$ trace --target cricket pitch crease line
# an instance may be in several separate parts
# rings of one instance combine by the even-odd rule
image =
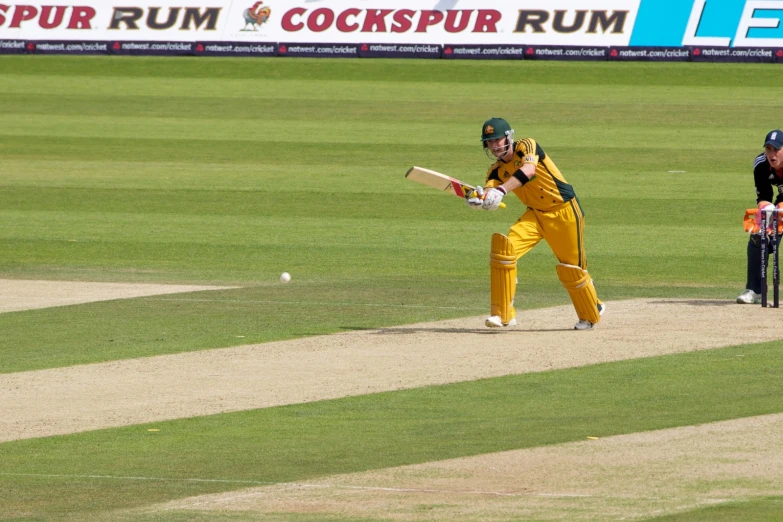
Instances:
[[[506,497],[536,497],[559,498],[602,498],[659,500],[664,497],[652,496],[614,495],[598,495],[574,493],[511,492],[421,488],[411,488],[372,486],[355,486],[351,485],[284,482],[226,479],[184,478],[129,476],[99,475],[55,474],[17,473],[0,472],[0,476],[39,477],[44,478],[85,479],[140,481],[182,482],[212,483],[243,484],[257,486],[279,486],[288,489],[306,488],[311,489],[335,489],[408,493],[461,494]],[[188,504],[193,505],[228,501],[233,499],[246,498],[267,494],[268,492],[250,492],[243,494],[238,494],[231,497]],[[720,501],[733,501],[738,499],[721,499]]]
[[[530,496],[591,498],[595,495],[564,493],[511,493],[474,490],[457,490],[414,488],[399,488],[376,486],[357,486],[333,484],[325,484],[244,480],[220,479],[187,478],[151,477],[100,475],[43,474],[24,473],[0,473],[0,476],[18,476],[52,478],[81,479],[100,479],[138,481],[189,482],[249,484],[259,486],[282,486],[288,489],[302,488],[317,489],[345,489],[375,491],[383,491],[409,493],[426,493],[467,494],[501,496]],[[231,498],[249,497],[264,494],[255,492],[242,495],[236,495]]]
[[[376,486],[357,486],[333,484],[320,484],[264,481],[219,479],[150,477],[95,475],[44,474],[22,473],[0,473],[0,476],[19,476],[76,479],[99,479],[141,481],[185,482],[212,483],[241,484],[256,486],[280,486],[289,489],[303,488],[316,489],[335,489],[390,492],[395,493],[425,493],[438,494],[490,496],[512,498],[534,497],[567,499],[568,498],[618,499],[631,499],[659,501],[663,499],[673,500],[669,497],[624,495],[599,495],[572,493],[508,492],[471,490],[430,489],[426,488],[400,488]],[[215,499],[198,501],[175,506],[164,507],[149,511],[163,511],[183,509],[195,506],[228,502],[260,496],[267,495],[269,491],[254,491]],[[676,509],[677,512],[708,505],[714,505],[746,500],[746,496],[733,498],[709,499]]]
[[[595,495],[563,493],[512,493],[488,491],[464,490],[450,490],[415,488],[405,488],[358,486],[319,484],[291,483],[278,483],[287,489],[333,489],[375,491],[398,493],[430,493],[434,494],[495,496],[504,497],[535,497],[558,498],[594,498]],[[165,507],[160,511],[184,509],[205,505],[232,502],[236,500],[240,500],[269,495],[270,491],[254,491],[256,492],[241,493],[228,497],[222,496],[216,499],[211,499],[194,502],[188,502],[183,505]],[[656,496],[654,500],[660,500]],[[630,497],[636,499],[641,497]]]

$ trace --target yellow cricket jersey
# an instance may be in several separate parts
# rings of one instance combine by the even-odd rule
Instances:
[[[499,186],[510,178],[526,163],[531,163],[535,165],[535,176],[520,187],[513,191],[526,206],[535,210],[548,211],[561,206],[575,197],[575,193],[572,186],[568,184],[557,167],[533,138],[526,138],[515,142],[514,146],[515,150],[513,160],[507,163],[499,159],[489,169],[485,186],[486,188]]]

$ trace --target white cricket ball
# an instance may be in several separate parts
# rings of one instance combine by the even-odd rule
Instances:
[[[288,272],[284,272],[280,275],[280,279],[281,283],[286,283],[290,281],[291,280],[291,276]]]

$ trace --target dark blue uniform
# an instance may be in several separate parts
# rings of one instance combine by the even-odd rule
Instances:
[[[767,201],[776,205],[783,202],[783,177],[777,175],[763,152],[754,159],[754,175],[757,205],[762,201]],[[747,249],[748,264],[746,289],[752,289],[756,294],[761,293],[761,251],[760,244],[761,234],[751,234]],[[767,254],[771,253],[771,239],[768,238]],[[782,237],[778,236],[778,245]],[[777,196],[775,196],[775,188],[777,188]]]

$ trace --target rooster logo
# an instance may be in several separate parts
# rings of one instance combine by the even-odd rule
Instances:
[[[257,1],[253,6],[243,12],[243,16],[245,21],[245,25],[242,31],[257,31],[259,26],[267,22],[271,14],[271,9],[268,7],[262,7],[263,1]],[[251,29],[248,29],[248,25],[250,25]]]

